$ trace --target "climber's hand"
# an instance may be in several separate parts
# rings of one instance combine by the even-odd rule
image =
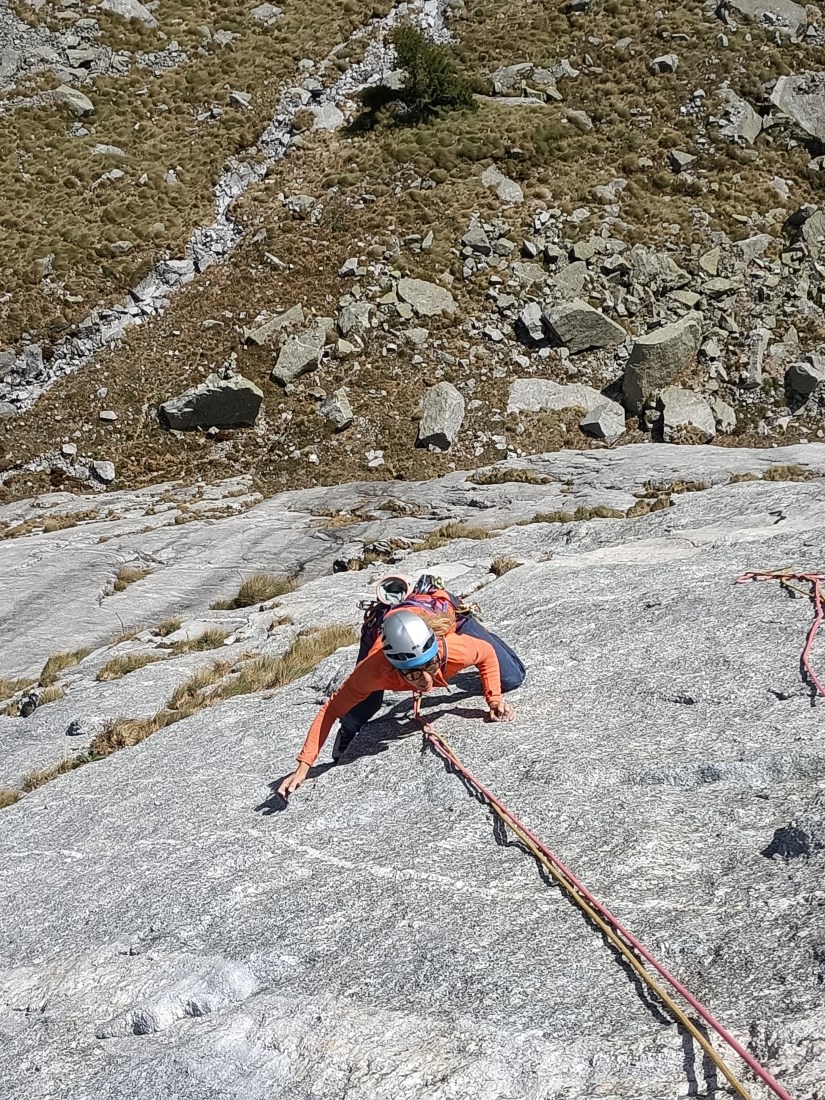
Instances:
[[[493,707],[491,706],[489,710],[489,719],[493,722],[508,722],[513,720],[515,713],[513,706],[503,701]]]
[[[305,780],[310,770],[310,766],[304,763],[299,763],[297,768],[281,782],[277,792],[280,796],[286,800],[288,796],[298,790]]]

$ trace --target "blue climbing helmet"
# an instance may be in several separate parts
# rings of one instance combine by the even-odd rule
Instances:
[[[406,671],[422,667],[438,656],[439,651],[438,642],[433,632],[421,616],[412,611],[401,609],[385,615],[381,634],[383,651],[389,662],[397,669]]]

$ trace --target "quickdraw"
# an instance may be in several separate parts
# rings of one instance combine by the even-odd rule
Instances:
[[[825,584],[825,575],[814,573],[802,573],[781,571],[755,571],[746,573],[737,578],[735,583],[740,584],[752,581],[774,580],[779,581],[782,587],[789,591],[796,592],[808,597],[814,605],[814,617],[806,637],[806,641],[801,654],[800,663],[802,678],[812,689],[814,696],[825,697],[825,687],[814,671],[810,658],[815,639],[825,616],[825,596],[822,589]],[[793,584],[794,581],[809,584],[811,589],[807,592]]]
[[[421,728],[425,746],[430,748],[473,789],[496,816],[550,873],[558,884],[618,951],[667,1008],[676,1021],[691,1035],[724,1076],[742,1100],[753,1100],[751,1095],[694,1022],[644,966],[642,960],[648,963],[691,1007],[774,1093],[781,1100],[793,1099],[756,1060],[712,1015],[619,921],[528,828],[470,773],[444,738],[422,718],[420,711],[420,696],[414,695],[413,716]]]

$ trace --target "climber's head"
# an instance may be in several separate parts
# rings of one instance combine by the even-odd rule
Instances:
[[[383,651],[388,661],[408,679],[413,680],[435,671],[439,656],[438,641],[430,626],[416,613],[402,609],[386,615],[382,630],[382,639]]]

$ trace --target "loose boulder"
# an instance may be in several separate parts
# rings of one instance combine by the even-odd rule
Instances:
[[[558,411],[574,408],[580,408],[589,412],[608,402],[604,395],[594,388],[580,383],[560,384],[548,379],[525,378],[514,381],[509,388],[507,413]],[[622,424],[624,427],[624,417],[622,413]]]
[[[720,94],[725,104],[724,118],[721,123],[720,128],[721,134],[729,140],[749,145],[753,143],[762,131],[762,118],[750,104],[728,88],[721,90]]]
[[[790,366],[786,374],[786,380],[790,388],[795,392],[803,396],[811,394],[817,387],[825,382],[825,356],[810,352],[805,361],[795,363]]]
[[[353,420],[353,412],[348,397],[346,389],[340,387],[327,397],[322,403],[319,409],[321,416],[331,424],[337,432],[349,427]]]
[[[304,320],[303,306],[298,304],[249,328],[244,328],[244,338],[247,344],[262,346],[268,343],[283,330],[291,325],[302,324]]]
[[[137,0],[101,0],[100,7],[127,20],[136,19],[151,28],[157,27],[157,21],[149,9]]]
[[[451,314],[456,308],[456,303],[450,291],[442,287],[424,280],[409,278],[401,278],[398,283],[397,292],[400,299],[408,304],[418,316],[433,316],[447,312]]]
[[[698,433],[701,437],[701,441],[706,443],[713,439],[716,433],[716,422],[712,408],[704,398],[696,393],[673,386],[665,387],[659,396],[659,406],[662,412],[662,427],[664,443],[677,442],[687,433],[691,435]]]
[[[222,379],[213,373],[200,385],[160,405],[159,416],[163,424],[170,429],[181,430],[209,427],[234,427],[251,426],[257,418],[263,398],[263,392],[251,381],[241,376]]]
[[[779,77],[770,96],[771,102],[780,110],[794,121],[800,128],[820,142],[825,143],[825,72],[804,72],[800,74]]]
[[[621,345],[627,335],[622,326],[613,321],[581,299],[575,299],[552,310],[544,316],[544,324],[554,339],[573,354],[593,348]]]
[[[287,338],[281,346],[276,363],[271,374],[271,379],[283,385],[289,384],[299,377],[318,367],[326,340],[326,330],[319,326],[314,326]]]
[[[502,173],[494,164],[485,169],[481,176],[481,182],[484,187],[495,190],[498,197],[503,203],[516,204],[524,201],[524,194],[520,185]]]
[[[77,116],[84,117],[94,114],[95,109],[93,104],[87,96],[78,90],[67,85],[62,85],[50,93],[51,98],[55,101],[66,105]]]
[[[702,328],[700,314],[690,313],[678,321],[662,327],[634,340],[623,381],[623,396],[626,408],[635,414],[649,397],[670,384],[695,356],[701,342]]]
[[[419,426],[417,446],[424,447],[433,446],[443,451],[449,449],[462,425],[465,412],[464,396],[449,382],[440,382],[428,389],[422,399],[421,408],[423,413]]]
[[[596,438],[600,438],[612,443],[619,439],[625,432],[625,411],[619,403],[606,399],[589,410],[580,423],[580,428],[584,433]]]

